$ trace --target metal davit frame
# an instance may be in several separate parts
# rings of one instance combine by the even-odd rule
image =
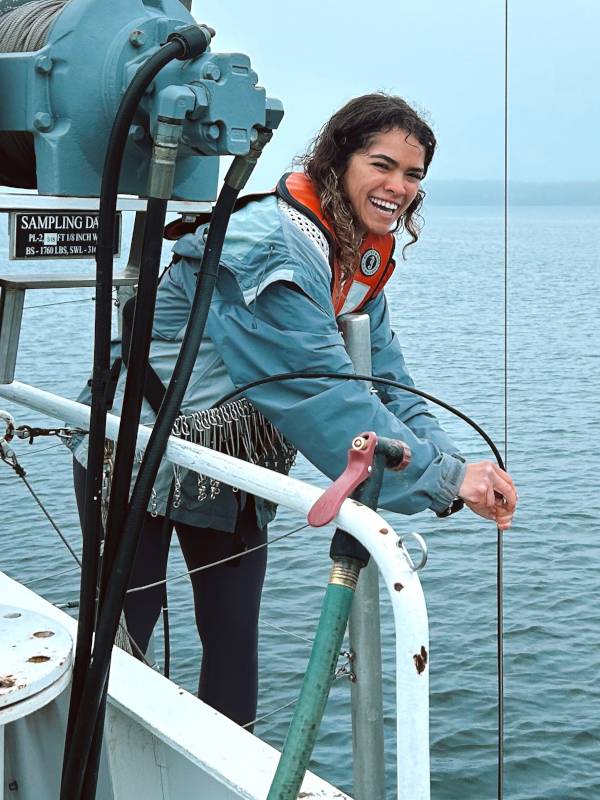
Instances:
[[[398,800],[430,800],[429,731],[429,702],[428,623],[424,595],[415,568],[398,535],[377,513],[353,500],[345,500],[334,522],[354,537],[367,549],[378,568],[392,605],[396,638],[396,681]],[[322,490],[298,480],[170,436],[165,455],[170,461],[262,497],[306,515],[322,494]],[[54,418],[67,421],[69,425],[86,428],[89,422],[90,408],[23,383],[16,382],[0,386],[0,396]],[[118,437],[119,417],[109,414],[107,418],[107,436],[114,439]],[[139,425],[137,447],[144,449],[152,432],[147,426]]]

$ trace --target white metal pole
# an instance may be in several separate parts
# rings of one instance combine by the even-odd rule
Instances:
[[[355,654],[352,666],[355,678],[351,688],[353,747],[353,794],[356,800],[385,800],[385,772],[382,679],[378,571],[373,559],[361,572],[352,607],[349,623],[350,650]],[[337,321],[345,342],[346,349],[358,374],[371,374],[371,346],[369,317],[365,314],[346,314]]]

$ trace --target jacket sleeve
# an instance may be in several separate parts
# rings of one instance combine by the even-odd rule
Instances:
[[[403,440],[411,447],[413,457],[410,466],[401,473],[386,474],[380,501],[381,507],[410,515],[428,508],[438,512],[448,507],[456,495],[464,474],[464,465],[433,442],[419,436],[401,419],[393,413],[363,383],[332,378],[307,378],[269,383],[247,392],[247,396],[309,460],[330,478],[335,479],[346,467],[347,453],[353,437],[360,432],[372,430],[381,435]],[[233,383],[240,386],[265,376],[296,371],[309,372],[353,373],[352,365],[346,352],[331,309],[324,309],[315,303],[297,286],[283,282],[270,283],[252,304],[246,305],[239,296],[233,274],[222,268],[207,325],[207,333],[217,345]]]
[[[415,385],[407,369],[400,344],[390,325],[388,305],[383,292],[365,306],[364,313],[369,314],[371,335],[372,375],[396,381],[412,387]],[[459,449],[444,430],[424,399],[418,396],[394,387],[380,385],[377,388],[379,395],[387,410],[408,426],[418,437],[434,443],[441,451],[461,458]]]

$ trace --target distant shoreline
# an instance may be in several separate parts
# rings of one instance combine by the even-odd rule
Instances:
[[[541,183],[509,182],[509,204],[514,205],[572,205],[591,206],[600,205],[600,181],[576,181],[572,182],[545,182]],[[504,189],[503,182],[498,180],[434,180],[425,182],[424,187],[426,192],[428,205],[473,205],[502,206],[504,202]]]

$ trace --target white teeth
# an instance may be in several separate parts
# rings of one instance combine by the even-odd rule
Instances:
[[[382,200],[378,198],[373,197],[369,197],[370,202],[377,207],[388,212],[393,213],[398,208],[398,204],[388,201]]]

